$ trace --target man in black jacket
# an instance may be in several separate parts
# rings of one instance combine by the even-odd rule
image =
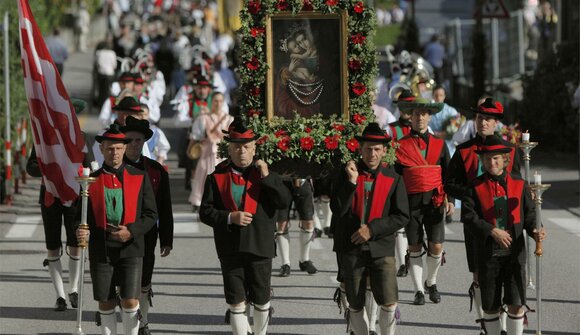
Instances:
[[[457,146],[456,151],[449,164],[445,186],[445,191],[462,202],[474,179],[484,173],[483,165],[476,153],[477,148],[490,141],[498,141],[510,149],[509,154],[510,158],[505,168],[508,173],[512,173],[516,176],[520,177],[520,154],[514,145],[494,135],[497,126],[504,114],[503,106],[498,102],[494,102],[490,97],[481,103],[477,108],[472,109],[475,113],[476,137]],[[483,311],[481,305],[481,292],[479,286],[475,246],[472,234],[465,223],[465,210],[461,210],[461,220],[464,224],[464,235],[468,268],[473,275],[473,281],[469,289],[469,295],[475,304],[475,308],[479,321],[483,319]],[[485,334],[482,323],[481,335]]]
[[[151,286],[152,277],[155,263],[155,249],[158,237],[160,241],[160,254],[162,258],[168,256],[172,250],[174,225],[169,179],[169,175],[163,166],[156,161],[142,155],[143,146],[151,137],[153,133],[147,120],[140,120],[128,115],[125,121],[126,125],[121,129],[130,142],[127,146],[124,162],[138,169],[146,172],[152,186],[155,196],[155,200],[159,218],[155,225],[145,234],[145,239],[143,265],[141,284],[140,306],[142,317],[140,325],[140,335],[149,335],[148,320],[148,312],[152,302],[153,292]]]
[[[331,210],[336,218],[335,241],[335,249],[339,255],[350,313],[350,322],[356,335],[369,335],[369,326],[364,316],[365,297],[367,280],[363,273],[367,272],[370,278],[371,290],[376,301],[381,307],[379,319],[381,334],[394,335],[396,322],[395,317],[398,299],[398,290],[396,278],[395,245],[395,233],[409,222],[409,210],[406,190],[402,178],[392,168],[381,162],[387,151],[386,145],[391,139],[376,123],[371,123],[364,130],[362,136],[355,137],[361,144],[361,160],[357,163],[349,161],[341,175],[335,183],[331,200]]]
[[[270,303],[270,286],[272,263],[276,248],[274,237],[276,229],[277,210],[285,208],[290,199],[280,176],[269,171],[267,164],[261,160],[254,161],[256,135],[244,125],[241,119],[236,118],[229,127],[224,138],[229,142],[228,149],[230,159],[219,164],[214,172],[207,177],[199,214],[202,222],[212,227],[214,231],[214,240],[222,271],[226,301],[229,306],[225,319],[230,321],[234,335],[246,335],[247,329],[246,300],[254,304],[254,329],[256,335],[266,335],[271,308]]]
[[[473,236],[475,247],[479,284],[481,288],[482,303],[485,328],[488,335],[499,335],[502,330],[499,319],[500,309],[503,303],[508,306],[507,334],[522,335],[525,315],[523,307],[526,303],[525,271],[526,257],[523,231],[525,229],[530,236],[535,235],[537,241],[542,241],[545,236],[544,228],[535,229],[536,216],[533,202],[525,181],[506,171],[513,148],[504,145],[498,137],[487,138],[485,144],[481,145],[476,152],[480,157],[484,170],[484,174],[476,178],[464,194],[463,211],[464,224]]]
[[[158,218],[153,190],[145,172],[125,164],[123,158],[128,140],[117,124],[113,124],[103,135],[95,136],[100,145],[104,160],[102,168],[91,174],[97,180],[89,186],[90,198],[88,212],[88,222],[90,229],[89,256],[94,299],[98,301],[99,309],[97,321],[100,325],[102,334],[116,334],[116,285],[120,288],[123,327],[126,334],[138,335],[139,321],[138,317],[141,276],[144,252],[144,236],[153,226]],[[77,238],[84,241],[89,235],[89,231],[77,228]]]

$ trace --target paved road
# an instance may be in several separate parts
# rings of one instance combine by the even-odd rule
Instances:
[[[176,168],[175,154],[170,155],[171,182],[176,222],[175,249],[171,256],[163,259],[158,258],[154,281],[155,299],[150,318],[153,334],[226,334],[229,328],[222,322],[226,306],[224,301],[219,265],[213,244],[211,229],[199,222],[186,203],[187,192],[183,189],[183,172]],[[76,311],[53,312],[54,293],[47,271],[41,265],[45,256],[44,237],[37,204],[38,180],[31,179],[23,188],[12,207],[0,206],[0,334],[67,334],[74,331]],[[578,283],[580,276],[580,228],[577,186],[578,174],[573,161],[565,156],[554,157],[552,153],[538,154],[542,164],[534,167],[543,171],[543,181],[554,183],[554,189],[547,192],[543,218],[549,234],[544,246],[543,270],[543,334],[580,334],[580,287]],[[321,271],[313,277],[295,270],[289,278],[272,278],[274,293],[272,304],[275,310],[270,334],[344,334],[345,324],[332,300],[336,283],[334,279],[336,270],[335,257],[331,250],[331,240],[323,238],[316,241],[311,257]],[[469,312],[467,290],[470,280],[465,261],[461,223],[447,224],[447,241],[445,245],[448,263],[441,269],[438,284],[443,296],[441,304],[428,303],[421,307],[411,305],[413,290],[410,278],[399,279],[402,320],[398,334],[478,334],[474,314]],[[87,61],[88,55],[73,55],[65,80],[73,95],[84,92],[91,84],[86,78],[87,68],[81,64]],[[93,323],[96,304],[91,298],[91,286],[87,271],[85,289],[86,309],[83,327],[88,334],[98,334],[98,329]],[[297,269],[297,251],[298,235],[295,222],[291,234],[292,266]],[[81,118],[84,129],[95,127],[95,114],[88,114]],[[530,326],[526,333],[534,333],[537,315],[532,313],[528,315]],[[536,308],[535,291],[529,290],[529,306]],[[274,259],[274,273],[279,266],[279,259]],[[63,266],[66,270],[66,256]]]

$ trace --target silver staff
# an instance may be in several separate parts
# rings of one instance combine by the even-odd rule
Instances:
[[[536,258],[536,292],[537,304],[536,308],[537,314],[537,326],[536,335],[541,335],[541,318],[542,314],[541,303],[541,258],[543,254],[542,243],[538,238],[536,241],[536,248],[535,252]],[[551,184],[544,184],[538,183],[530,186],[532,190],[535,194],[535,198],[534,200],[535,204],[536,218],[536,232],[540,230],[542,223],[541,211],[542,197],[543,192],[550,188]]]
[[[525,175],[524,177],[528,184],[531,184],[530,179],[530,161],[531,157],[530,154],[531,150],[537,146],[539,142],[530,142],[528,137],[527,139],[523,138],[519,146],[522,150],[524,154],[523,158],[524,162],[525,169],[524,171]],[[528,281],[527,288],[531,289],[535,289],[532,278],[531,267],[530,241],[529,237],[526,233],[527,238],[525,239],[526,245],[526,249],[527,271]]]
[[[81,248],[81,253],[80,274],[78,286],[79,290],[77,316],[77,325],[76,334],[81,335],[85,334],[82,329],[83,294],[85,261],[86,250],[88,246],[88,241],[85,239],[78,242],[78,247]],[[89,225],[87,223],[87,213],[89,193],[88,188],[90,184],[96,180],[96,178],[88,176],[88,167],[83,170],[83,176],[74,177],[81,186],[82,207],[81,208],[81,222],[78,229],[89,229]]]

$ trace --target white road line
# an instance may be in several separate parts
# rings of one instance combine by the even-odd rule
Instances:
[[[577,218],[551,218],[547,220],[557,225],[571,233],[579,237],[580,237],[580,220]]]
[[[5,237],[6,238],[14,238],[12,239],[21,238],[28,238],[32,237],[36,229],[41,225],[42,219],[40,215],[25,215],[23,216],[18,216],[15,223],[11,227]]]
[[[198,214],[194,213],[174,213],[174,234],[190,234],[199,233],[200,228],[199,227],[199,219]]]

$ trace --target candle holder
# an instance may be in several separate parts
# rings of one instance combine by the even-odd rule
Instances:
[[[536,308],[537,314],[537,327],[536,334],[541,335],[541,317],[542,313],[541,302],[542,297],[541,284],[541,259],[543,252],[542,242],[536,239],[536,248],[535,252],[536,258],[536,290],[537,304]],[[535,227],[538,232],[541,228],[542,222],[541,212],[542,198],[542,194],[552,186],[549,184],[534,184],[529,186],[534,193],[535,197],[534,201],[535,205],[536,218]]]
[[[79,290],[77,316],[77,328],[75,334],[80,335],[84,335],[82,328],[83,295],[85,260],[86,250],[88,246],[88,242],[86,239],[79,242],[77,247],[81,248],[81,253],[80,274],[78,286]],[[88,189],[90,184],[96,181],[96,178],[87,176],[74,177],[81,186],[81,222],[78,228],[88,230],[89,226],[87,223],[87,217],[89,192]]]
[[[538,142],[522,141],[519,145],[519,147],[524,153],[523,157],[525,170],[524,171],[524,179],[531,185],[530,176],[531,178],[530,171],[530,163],[531,157],[530,153],[532,149],[536,147],[539,143]],[[530,245],[530,237],[526,235],[526,240],[525,238],[526,248],[527,269],[528,279],[527,288],[532,289],[536,289],[532,279],[531,269],[531,265],[530,258],[531,260]]]

